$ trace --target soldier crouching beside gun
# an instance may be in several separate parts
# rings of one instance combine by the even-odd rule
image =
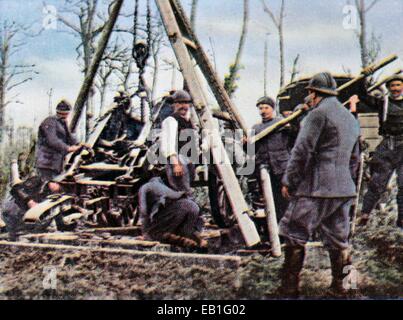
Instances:
[[[282,280],[281,293],[286,296],[297,297],[299,293],[299,278],[303,265],[305,254],[305,245],[315,231],[319,231],[323,242],[329,253],[331,263],[332,279],[331,289],[338,293],[344,294],[343,283],[345,266],[351,264],[349,251],[350,209],[356,195],[356,187],[353,181],[356,172],[351,168],[357,168],[359,157],[358,153],[359,124],[347,109],[342,106],[336,97],[336,82],[329,73],[320,73],[312,78],[307,88],[312,100],[312,108],[303,121],[283,179],[283,193],[286,198],[293,196],[286,212],[280,223],[280,234],[286,239],[285,258],[282,273]]]
[[[382,193],[385,192],[389,181],[394,171],[398,172],[397,173],[398,192],[397,197],[398,211],[397,226],[403,228],[403,78],[400,74],[390,77],[386,84],[389,93],[385,98],[367,97],[360,97],[364,102],[375,109],[379,114],[380,127],[379,132],[383,139],[376,149],[373,156],[370,164],[371,174],[371,178],[368,185],[368,190],[364,197],[362,211],[358,225],[366,225],[369,219],[371,211],[374,209],[380,198]],[[358,96],[353,96],[351,100],[356,101]]]
[[[185,151],[190,143],[190,151],[197,156],[197,133],[190,119],[191,96],[185,91],[179,90],[173,96],[173,104],[174,112],[162,122],[162,128],[160,136],[160,149],[163,156],[167,161],[165,173],[162,178],[158,177],[151,179],[149,183],[142,186],[139,193],[140,213],[143,218],[144,230],[147,235],[153,239],[188,247],[207,247],[207,242],[200,237],[203,223],[199,207],[192,197],[191,184],[194,178],[195,170],[192,160]]]
[[[17,241],[19,233],[26,230],[23,220],[25,212],[34,207],[39,203],[43,201],[51,194],[60,193],[61,187],[57,182],[49,181],[43,182],[42,178],[34,175],[23,182],[13,185],[2,207],[2,216],[6,224],[6,229],[9,235],[9,241]]]
[[[255,188],[256,192],[251,193],[254,197],[253,202],[254,206],[264,208],[264,204],[261,198],[262,193],[260,181],[260,170],[261,166],[267,167],[271,180],[277,218],[279,221],[281,219],[289,202],[282,196],[281,189],[281,180],[286,168],[290,156],[289,143],[288,128],[284,128],[256,142],[255,151],[255,166],[254,179],[250,179],[250,190]],[[254,125],[252,129],[255,135],[276,123],[282,119],[281,117],[276,117],[275,104],[274,100],[269,97],[263,97],[257,101],[256,105],[259,109],[262,122]]]
[[[68,153],[78,151],[80,147],[71,133],[67,125],[67,119],[71,110],[71,105],[63,100],[56,106],[56,115],[47,117],[40,125],[38,135],[38,143],[36,153],[36,169],[38,174],[44,181],[52,179],[61,173],[63,169],[64,158]]]

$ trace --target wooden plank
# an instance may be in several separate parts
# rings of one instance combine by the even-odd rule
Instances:
[[[175,10],[175,16],[180,22],[178,29],[178,34],[183,33],[188,38],[192,40],[196,47],[196,49],[192,48],[191,53],[208,83],[216,100],[221,108],[230,113],[231,117],[236,120],[236,125],[243,130],[245,136],[248,137],[248,127],[244,119],[235,104],[231,100],[224,87],[223,82],[219,77],[215,69],[201,45],[191,27],[190,22],[185,13],[179,1],[172,0],[166,5]],[[175,34],[176,31],[172,28],[168,29],[166,25],[167,33],[169,35]],[[166,16],[167,11],[161,12],[160,10],[160,14]],[[157,2],[158,7],[163,9],[164,8]],[[179,28],[184,28],[181,31]],[[159,2],[165,1],[163,0]]]
[[[361,128],[361,136],[365,139],[380,139],[379,132],[378,133],[379,129],[377,128]]]
[[[108,200],[110,198],[108,197],[97,197],[99,198],[95,198],[90,200],[85,201],[84,204],[86,206],[90,206],[98,202],[100,202],[104,200]]]
[[[48,199],[40,203],[36,206],[28,210],[25,214],[23,220],[26,222],[34,222],[39,221],[42,215],[50,210],[51,210],[64,203],[66,203],[73,199],[73,197],[65,195],[56,200],[50,199]]]
[[[92,163],[94,164],[84,165],[80,166],[80,169],[86,170],[103,171],[126,171],[130,168],[126,166],[121,166],[113,164],[99,163]]]
[[[0,219],[0,229],[4,228],[6,226],[5,222],[1,219],[1,216]]]
[[[148,241],[132,239],[89,239],[81,238],[84,234],[79,234],[64,232],[66,233],[56,233],[34,234],[25,235],[21,237],[30,241],[34,241],[36,243],[57,244],[76,245],[80,246],[103,247],[107,247],[129,249],[156,249],[159,251],[169,251],[172,247],[168,244],[161,243],[157,241]]]
[[[84,185],[88,185],[105,186],[111,186],[116,184],[116,182],[112,181],[102,181],[96,180],[84,179],[76,182],[77,184]]]
[[[358,115],[358,119],[360,123],[361,128],[378,128],[379,126],[379,119],[378,114],[370,113],[372,114],[360,114]]]
[[[88,252],[96,254],[99,253],[104,253],[112,255],[125,256],[130,256],[136,259],[141,259],[145,258],[151,260],[170,259],[177,260],[185,265],[200,264],[208,264],[213,267],[221,267],[238,268],[242,262],[242,258],[237,256],[219,255],[206,254],[188,253],[161,252],[149,251],[143,251],[123,249],[107,248],[94,248],[82,246],[78,247],[69,245],[47,244],[27,243],[16,242],[0,241],[0,252],[3,250],[25,250],[31,252],[35,249],[40,255],[39,251],[51,252],[56,250],[62,252]]]
[[[141,227],[139,226],[135,226],[131,227],[116,227],[100,228],[88,229],[84,231],[87,233],[93,233],[97,234],[108,233],[112,235],[123,235],[134,236],[138,236],[142,234]]]

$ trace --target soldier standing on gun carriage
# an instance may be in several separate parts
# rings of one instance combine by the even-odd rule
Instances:
[[[277,219],[280,220],[284,213],[288,203],[281,193],[281,180],[286,168],[290,154],[288,128],[284,128],[256,142],[255,151],[255,171],[253,179],[250,180],[250,190],[257,189],[257,192],[252,192],[252,195],[257,195],[253,202],[257,207],[263,204],[260,199],[262,192],[260,186],[256,189],[256,182],[260,182],[260,167],[265,165],[268,169],[272,184],[273,196],[276,209]],[[258,100],[256,105],[259,109],[260,114],[262,118],[262,122],[254,125],[252,129],[256,135],[266,128],[272,126],[283,118],[276,116],[275,105],[275,101],[269,97],[263,97]]]
[[[314,76],[307,87],[311,98],[312,108],[301,124],[301,129],[291,155],[283,180],[283,195],[289,199],[292,194],[291,201],[285,214],[280,223],[280,234],[286,239],[285,258],[282,273],[282,283],[281,290],[284,295],[297,297],[299,293],[299,276],[302,269],[305,255],[305,245],[316,230],[320,232],[322,240],[329,251],[333,279],[330,287],[337,292],[343,293],[343,268],[350,264],[349,243],[348,239],[350,228],[349,218],[350,209],[356,195],[356,187],[353,180],[358,162],[358,149],[359,127],[358,123],[347,109],[343,107],[337,99],[336,82],[329,73],[321,73]]]
[[[47,117],[40,125],[38,135],[38,144],[36,154],[36,168],[39,176],[45,181],[53,178],[60,174],[63,170],[63,166],[64,158],[68,153],[77,151],[80,147],[71,133],[67,125],[67,118],[71,110],[71,105],[66,101],[62,100],[56,107],[56,115]]]
[[[403,77],[400,75],[393,75],[386,83],[389,93],[385,98],[367,97],[360,98],[369,105],[376,109],[379,114],[379,118],[380,126],[379,133],[383,138],[382,142],[379,144],[375,151],[370,164],[372,173],[367,192],[364,197],[361,216],[358,224],[364,225],[368,222],[371,211],[374,209],[380,198],[382,193],[386,190],[388,183],[395,169],[397,173],[398,192],[397,197],[398,211],[397,226],[402,228],[403,224]],[[352,96],[351,101],[357,101],[357,96]]]

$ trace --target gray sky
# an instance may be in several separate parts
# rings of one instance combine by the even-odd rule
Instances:
[[[286,14],[284,25],[286,60],[286,80],[289,79],[292,62],[296,55],[300,54],[300,69],[302,75],[326,70],[336,73],[343,73],[343,67],[357,73],[360,69],[360,56],[357,38],[354,30],[344,29],[343,24],[345,17],[343,10],[348,0],[286,0]],[[19,62],[36,63],[40,74],[32,81],[18,88],[23,105],[10,104],[7,111],[8,116],[12,116],[17,123],[32,124],[36,117],[36,125],[47,115],[48,105],[47,91],[53,87],[53,105],[63,97],[74,102],[82,81],[82,75],[77,64],[75,49],[79,40],[68,33],[59,22],[56,29],[45,30],[40,36],[29,40],[29,45],[16,57]],[[254,103],[263,93],[263,62],[264,42],[267,37],[269,48],[269,94],[275,96],[279,88],[279,57],[278,39],[275,28],[267,15],[263,12],[260,0],[250,0],[250,18],[249,31],[242,61],[243,68],[240,73],[239,88],[235,95],[234,100],[250,126],[259,119]],[[213,43],[218,74],[223,78],[234,58],[239,39],[242,22],[243,0],[200,0],[196,24],[196,31],[206,51],[211,56]],[[393,53],[403,56],[402,27],[403,0],[381,0],[368,14],[369,34],[373,31],[381,38],[382,51],[381,58]],[[34,27],[39,28],[44,18],[42,0],[0,0],[0,20],[8,19],[23,23],[35,23]],[[170,89],[171,79],[171,71],[162,71],[159,79],[158,97]],[[63,6],[64,0],[50,0],[45,3],[52,5],[59,11]],[[125,0],[124,12],[133,11],[134,0]],[[266,0],[276,13],[281,0]],[[403,65],[400,59],[384,71],[394,70]],[[164,58],[172,59],[172,51],[167,49],[163,51]],[[188,11],[191,0],[182,0],[182,3]],[[121,19],[119,23],[130,26],[130,20]],[[181,82],[178,75],[176,83],[178,87]],[[110,103],[112,91],[108,97]]]

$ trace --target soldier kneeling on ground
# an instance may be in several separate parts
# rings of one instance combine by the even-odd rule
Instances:
[[[36,206],[43,201],[51,194],[60,193],[61,188],[59,183],[51,181],[44,182],[39,176],[33,176],[22,182],[14,185],[11,189],[3,205],[2,212],[2,217],[6,225],[6,229],[9,235],[9,241],[17,241],[20,233],[27,230],[27,226],[24,225],[23,218],[26,212],[30,209]],[[47,225],[37,226],[37,227],[46,229]]]
[[[173,175],[172,171],[166,170],[166,174],[162,173],[160,177],[154,177],[139,189],[139,205],[140,215],[142,222],[143,233],[147,238],[189,248],[207,248],[207,242],[201,238],[200,233],[203,227],[203,220],[201,216],[199,207],[189,192],[183,188],[178,188],[178,185],[167,175]],[[192,170],[191,166],[183,166],[183,170],[187,172]]]

